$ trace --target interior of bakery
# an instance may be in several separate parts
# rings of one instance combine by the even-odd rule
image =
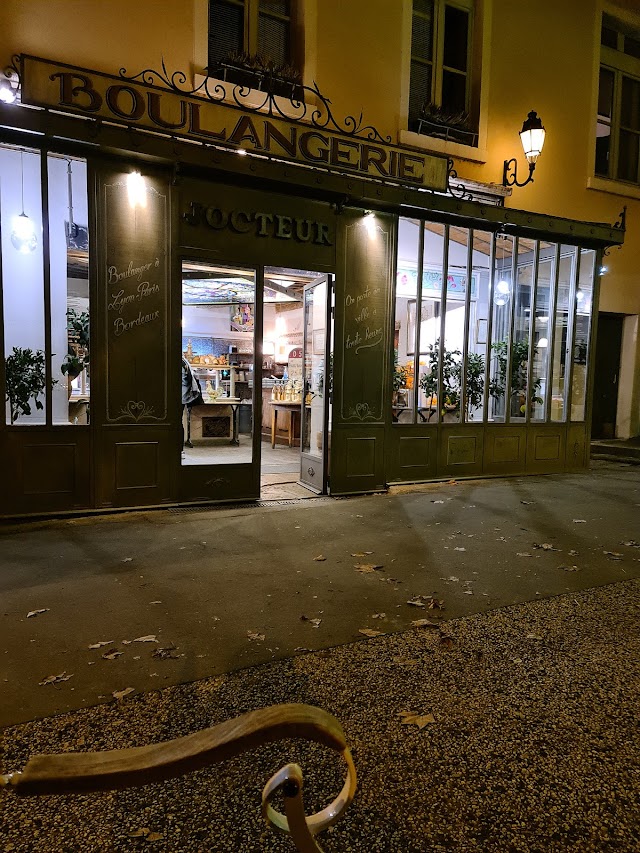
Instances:
[[[182,268],[182,398],[183,443],[181,465],[215,465],[251,463],[254,455],[253,432],[255,426],[260,430],[261,485],[265,487],[297,482],[300,472],[300,458],[305,417],[310,424],[313,380],[317,381],[324,364],[324,352],[314,352],[313,341],[320,341],[311,329],[307,365],[310,375],[306,386],[303,378],[304,310],[304,288],[321,277],[318,272],[265,266],[262,335],[256,334],[256,269],[197,261],[184,261]],[[254,425],[254,348],[262,337],[261,354],[262,416],[260,425]]]

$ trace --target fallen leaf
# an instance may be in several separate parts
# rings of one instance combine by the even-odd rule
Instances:
[[[573,519],[573,523],[587,523],[585,519]]]
[[[111,694],[116,700],[121,701],[123,698],[131,693],[135,692],[135,689],[131,686],[120,691],[115,691]]]
[[[179,656],[171,653],[178,647],[172,646],[170,647],[160,647],[156,648],[152,654],[152,658],[169,659],[178,659]]]
[[[146,836],[150,834],[150,829],[145,827],[135,830],[129,833],[129,837],[142,837]]]
[[[102,654],[102,658],[106,660],[114,660],[119,656],[123,655],[123,652],[119,651],[114,648]]]
[[[520,503],[524,505],[530,505],[536,502],[531,501],[521,500]]]
[[[614,560],[620,560],[624,555],[618,552],[606,551],[607,550],[603,551],[604,555],[611,557]]]
[[[534,633],[529,633],[525,635],[527,639],[539,640],[543,640],[544,639],[541,635]]]
[[[374,619],[385,619],[386,617],[386,613],[382,612],[381,613],[377,613],[373,614],[371,618]]]
[[[455,547],[454,549],[455,551],[464,552],[466,551],[466,548],[464,547]]]
[[[111,640],[109,641],[100,641],[95,643],[88,646],[89,649],[98,649],[104,646],[111,645],[115,641]]]
[[[532,555],[530,553],[526,552],[519,552],[515,555],[518,557],[532,557]]]
[[[383,635],[384,632],[379,631],[372,629],[366,628],[362,628],[364,629],[359,629],[359,633],[360,633],[368,637],[374,637],[378,636]]]
[[[313,651],[309,648],[303,647],[296,647],[295,646],[294,651],[299,652],[309,652]]]
[[[264,641],[266,635],[251,631],[247,631],[247,636],[249,640],[254,641]]]
[[[381,578],[379,579],[390,584],[399,584],[403,582],[399,579],[391,577],[386,577],[388,578]]]
[[[431,502],[435,504],[444,504],[444,501],[442,500],[432,500]]]
[[[445,579],[452,582],[458,582],[459,580],[459,578],[455,576],[449,576],[449,577]]]
[[[427,605],[422,601],[420,597],[416,597],[416,598],[409,600],[405,603],[409,604],[407,605],[423,608]]]
[[[315,562],[316,561],[326,561],[326,557],[325,556],[321,554],[313,558]]]
[[[31,618],[43,613],[47,612],[51,609],[49,608],[44,608],[35,610],[28,612],[26,618]]]
[[[557,569],[569,572],[573,572],[580,571],[580,570],[577,566],[573,565],[560,565]]]
[[[428,609],[444,609],[444,600],[439,600],[434,597],[428,597]]]
[[[633,547],[640,548],[640,543],[634,540],[630,540],[626,541],[621,543],[621,544],[628,547]]]
[[[133,558],[131,557],[125,557],[122,561],[123,563],[130,562],[131,562]]]
[[[153,832],[146,836],[145,840],[148,842],[152,842],[163,839],[164,838],[163,834],[155,832]]]
[[[376,571],[383,568],[383,564],[354,564],[354,569],[361,573],[372,573]]]
[[[577,551],[572,549],[568,551],[568,555],[571,556],[577,556],[578,554],[578,552]]]
[[[403,711],[398,714],[401,718],[401,725],[417,725],[421,731],[428,724],[435,722],[435,718],[431,713],[421,714],[411,711]]]
[[[410,623],[414,627],[440,627],[439,623],[430,620],[425,618],[422,619],[414,620]]]
[[[43,681],[39,682],[39,685],[44,686],[42,685],[54,684],[62,682],[67,681],[73,676],[73,674],[67,675],[65,670],[63,672],[57,675],[53,675],[46,677]]]
[[[393,663],[397,665],[410,666],[417,665],[420,661],[417,659],[404,658],[400,656],[395,656],[392,660]]]
[[[132,642],[138,642],[142,643],[153,642],[158,642],[156,635],[146,635],[134,639]]]
[[[450,649],[454,647],[455,643],[454,638],[449,635],[441,634],[440,639],[440,644],[446,648]]]
[[[352,557],[357,557],[359,558],[364,557],[373,554],[373,552],[371,551],[366,551],[362,552],[356,552],[351,554]]]
[[[559,549],[557,549],[550,544],[548,543],[544,543],[540,544],[534,543],[533,546],[534,549],[540,549],[546,551],[556,551]]]
[[[160,604],[163,602],[159,600],[155,600],[157,601],[152,601],[148,603],[151,605],[155,605]]]
[[[313,628],[317,628],[321,625],[322,619],[318,618],[313,618],[309,620]]]
[[[467,589],[463,590],[463,593],[468,595],[472,595],[474,594],[472,590],[470,589]]]

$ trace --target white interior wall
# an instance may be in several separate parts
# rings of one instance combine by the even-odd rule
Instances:
[[[5,356],[9,356],[15,347],[43,350],[45,343],[43,281],[42,216],[40,182],[40,155],[25,150],[21,161],[21,151],[0,147],[0,214],[2,249],[2,270],[5,347]],[[37,244],[34,251],[24,254],[18,251],[10,241],[14,218],[22,213],[21,177],[24,173],[24,211],[34,222]],[[36,410],[32,402],[32,415],[19,418],[19,424],[45,423],[45,411]],[[6,408],[6,422],[10,421],[8,402]],[[44,396],[39,400],[44,403]]]

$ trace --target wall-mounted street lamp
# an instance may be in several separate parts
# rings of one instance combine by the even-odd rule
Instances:
[[[529,165],[529,177],[522,183],[517,182],[517,162],[516,158],[504,161],[503,178],[503,186],[514,186],[523,187],[532,181],[537,159],[542,150],[545,138],[545,130],[540,119],[535,111],[530,111],[527,118],[524,122],[520,135],[525,155]]]

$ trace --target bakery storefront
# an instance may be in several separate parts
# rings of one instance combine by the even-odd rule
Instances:
[[[383,489],[391,483],[581,469],[587,466],[594,336],[602,252],[624,239],[624,228],[558,219],[473,200],[463,186],[451,186],[448,160],[397,146],[354,121],[337,122],[317,91],[313,109],[267,95],[245,102],[237,87],[185,90],[158,75],[115,77],[22,55],[9,73],[20,101],[0,104],[0,340],[4,353],[0,382],[6,410],[0,426],[0,512],[3,516],[260,498],[261,486],[292,472],[309,493],[341,495]]]

